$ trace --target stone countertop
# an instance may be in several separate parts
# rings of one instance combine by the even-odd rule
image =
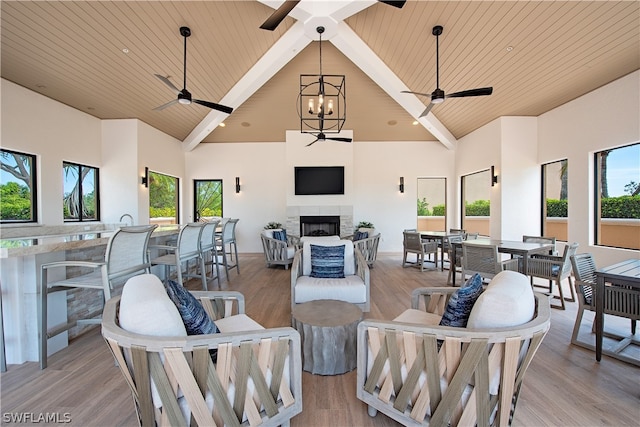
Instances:
[[[97,230],[93,231],[79,232],[75,233],[6,238],[0,239],[0,258],[5,258],[26,256],[61,251],[86,248],[107,244],[109,239],[115,230]],[[179,225],[164,225],[155,229],[151,237],[160,237],[174,234],[179,231]]]

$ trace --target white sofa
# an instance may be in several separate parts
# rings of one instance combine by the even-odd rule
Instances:
[[[452,293],[460,289],[451,287],[420,288],[413,291],[411,307],[392,321],[376,320],[364,320],[358,327],[357,397],[368,405],[369,416],[374,416],[379,411],[404,425],[416,426],[435,425],[510,425],[526,370],[550,327],[550,309],[548,296],[533,293],[528,278],[518,272],[506,271],[497,274],[473,305],[466,327],[439,326],[439,322]]]
[[[289,425],[289,420],[302,411],[302,374],[300,338],[299,333],[291,327],[266,329],[244,314],[244,296],[237,291],[198,291],[192,293],[202,304],[209,317],[213,320],[220,333],[201,335],[187,335],[183,319],[158,278],[150,274],[133,277],[126,283],[121,296],[110,299],[105,306],[102,323],[102,333],[132,393],[140,425],[190,425],[192,417],[198,425],[240,425],[244,423],[266,426]],[[211,351],[216,351],[214,362]]]
[[[302,243],[303,247],[296,252],[291,272],[291,302],[292,308],[299,304],[320,299],[339,300],[355,304],[367,313],[370,309],[370,273],[368,265],[361,252],[354,246],[352,241],[346,240],[324,238],[320,239],[305,237]],[[311,245],[322,246],[344,246],[344,278],[324,278],[312,277],[312,268]]]

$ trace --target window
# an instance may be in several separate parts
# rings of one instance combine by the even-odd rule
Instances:
[[[63,187],[64,191],[63,202],[64,221],[95,221],[99,220],[99,210],[98,169],[93,167],[67,162],[63,162]]]
[[[417,193],[418,197],[417,202],[418,230],[447,230],[446,211],[446,178],[418,178],[417,187]]]
[[[542,225],[541,230],[543,236],[552,236],[561,241],[568,241],[568,228],[567,224],[568,210],[568,161],[565,159],[559,161],[548,163],[542,165]]]
[[[171,176],[155,172],[149,171],[148,180],[149,178],[149,215],[151,224],[179,224],[179,179]]]
[[[0,177],[0,220],[2,223],[37,222],[37,192],[36,157],[33,155],[1,149],[0,152],[0,164],[1,168]]]
[[[200,218],[223,217],[222,203],[223,200],[222,195],[222,180],[194,180],[194,193],[195,197],[194,210],[194,217],[197,222]]]
[[[594,157],[595,183],[595,244],[605,246],[640,250],[640,142],[626,146],[597,152]]]
[[[490,169],[478,172],[461,177],[462,199],[462,228],[469,233],[478,233],[484,236],[490,236],[490,194],[491,176]]]

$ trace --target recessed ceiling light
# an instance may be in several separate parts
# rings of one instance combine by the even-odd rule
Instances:
[[[128,48],[123,48],[122,51],[123,53],[128,54],[130,52]]]
[[[222,122],[217,126],[221,127],[225,127],[227,125],[223,122]]]
[[[252,125],[248,122],[243,122],[242,121],[241,126],[245,127],[249,127]]]
[[[395,120],[389,120],[388,123],[389,126],[395,126],[397,123],[397,121]]]
[[[510,52],[514,49],[513,46],[508,46],[506,49],[507,52]]]
[[[415,119],[412,123],[412,125],[416,126],[417,125],[420,123],[416,120]]]

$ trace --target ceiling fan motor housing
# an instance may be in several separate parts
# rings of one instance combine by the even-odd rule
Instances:
[[[439,88],[437,88],[432,92],[431,97],[431,103],[435,104],[443,102],[445,98],[445,94],[444,91]]]

